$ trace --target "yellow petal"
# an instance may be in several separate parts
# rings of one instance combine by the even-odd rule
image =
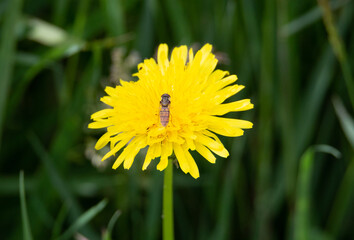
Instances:
[[[202,134],[198,133],[197,132],[197,137],[196,142],[198,142],[206,146],[210,149],[217,150],[221,150],[223,147],[223,145],[212,139]]]
[[[178,65],[178,66],[182,65],[184,66],[186,62],[187,58],[187,47],[183,45],[183,46],[178,47],[173,49],[171,56],[171,64]]]
[[[172,131],[168,137],[169,137],[169,141],[179,144],[182,144],[186,141],[178,135],[176,131]]]
[[[112,167],[112,169],[117,169],[125,159],[129,150],[128,148],[128,151],[126,147],[123,151],[118,157],[114,163]]]
[[[229,154],[228,152],[219,139],[216,135],[208,131],[203,131],[203,136],[201,133],[201,136],[197,139],[201,144],[205,145],[206,146],[212,151],[218,155],[225,158],[229,156]],[[218,148],[214,148],[214,147],[215,142],[218,146]],[[210,144],[211,140],[214,144],[212,145]],[[201,141],[198,140],[203,140]],[[210,137],[212,138],[209,138]]]
[[[218,90],[219,90],[233,83],[238,79],[237,75],[232,75],[228,76],[222,79],[216,83],[215,89]]]
[[[234,95],[243,89],[245,87],[242,85],[233,85],[223,88],[223,89],[218,91],[213,99],[212,99],[215,104],[219,104],[223,102],[228,98]]]
[[[128,146],[130,149],[129,153],[127,153],[127,157],[125,161],[124,162],[124,167],[125,169],[129,169],[131,166],[133,162],[135,157],[139,152],[140,150],[146,146],[146,141],[145,136],[140,136],[131,141],[131,142]]]
[[[107,120],[103,120],[101,121],[93,122],[88,125],[88,128],[95,129],[105,128],[110,126],[112,125],[112,121]]]
[[[214,134],[208,130],[205,130],[201,132],[203,134],[209,137],[210,137],[220,144],[222,145],[222,143],[218,137]]]
[[[191,49],[190,47],[189,54],[189,63],[192,63],[193,61],[194,56],[193,51],[192,47]]]
[[[223,80],[227,78],[225,78],[223,79],[224,76],[230,73],[226,72],[228,71],[224,71],[217,69],[219,70],[215,70],[213,73],[212,72],[208,78],[208,82],[211,84],[208,87],[208,89],[214,91],[214,92],[224,87],[222,83]]]
[[[131,81],[126,81],[122,79],[120,79],[120,83],[122,86],[123,87],[127,87],[125,88],[129,87],[128,88],[133,84],[136,83]]]
[[[101,110],[91,115],[91,119],[97,120],[96,119],[106,118],[112,116],[113,112],[113,109],[104,109],[102,110]]]
[[[148,136],[151,137],[156,137],[165,133],[166,133],[166,128],[164,127],[157,127],[150,129],[150,131],[148,132]]]
[[[253,108],[253,104],[250,103],[250,99],[242,99],[244,100],[235,101],[235,102],[218,105],[211,111],[212,116],[213,115],[223,115],[230,112],[245,111]]]
[[[146,170],[152,159],[152,152],[155,150],[153,149],[156,144],[155,145],[149,146],[147,153],[145,157],[144,163],[142,169],[142,170]]]
[[[165,73],[169,65],[168,56],[168,48],[167,44],[160,44],[158,50],[158,63],[160,70],[163,76]]]
[[[172,143],[168,142],[163,142],[161,145],[161,158],[159,164],[157,165],[157,169],[161,171],[165,169],[167,167],[168,163],[168,158],[172,153],[173,149],[172,148]]]
[[[245,133],[244,132],[243,130],[239,128],[225,127],[221,127],[209,126],[208,129],[213,132],[217,133],[217,134],[229,137],[236,137],[241,136]]]
[[[201,77],[205,76],[209,76],[214,70],[216,66],[218,61],[213,54],[210,54],[206,56],[206,57],[203,61],[202,65],[200,67],[199,73],[201,76]]]
[[[127,138],[123,140],[122,140],[116,145],[112,148],[111,149],[107,154],[105,154],[101,160],[102,161],[106,160],[108,158],[116,153],[128,143],[131,139],[132,138]]]
[[[253,127],[253,123],[249,121],[245,120],[235,119],[226,118],[211,116],[209,116],[208,119],[210,123],[211,126],[214,126],[220,128],[224,127],[225,128],[236,128],[249,129]]]
[[[206,159],[211,163],[215,163],[216,158],[215,157],[210,151],[210,150],[203,145],[199,143],[196,143],[196,149],[198,152],[199,153]]]
[[[144,67],[140,70],[139,71],[139,78],[145,76],[148,78],[146,79],[152,81],[155,79],[159,79],[158,77],[162,75],[158,65],[154,59],[145,59],[144,62]],[[154,81],[155,83],[157,82],[155,81]]]
[[[201,66],[203,64],[205,60],[210,54],[212,50],[212,45],[210,44],[206,44],[197,52],[200,52],[202,56],[201,60],[200,64],[201,62]]]
[[[154,151],[153,154],[153,158],[156,158],[161,156],[161,142],[157,142],[155,145]]]
[[[197,70],[199,73],[200,68],[205,60],[209,55],[212,49],[212,46],[209,44],[205,44],[195,55],[193,61],[190,65],[191,71]]]
[[[199,170],[195,162],[195,161],[191,155],[186,147],[185,147],[184,151],[186,160],[187,160],[189,167],[189,172],[194,179],[195,177],[195,179],[199,177]]]
[[[161,156],[159,164],[157,165],[157,169],[161,171],[165,169],[167,167],[168,163],[168,157],[167,153],[166,149],[167,151],[166,147],[162,147],[161,152]]]
[[[210,116],[207,117],[209,124],[208,129],[216,133],[221,135],[234,137],[243,135],[243,131],[241,128],[245,129],[252,128],[253,124],[250,122],[245,120],[233,119],[232,119]]]
[[[171,156],[173,152],[173,144],[171,142],[165,141],[164,140],[162,147],[167,148],[165,149],[167,156]]]
[[[110,138],[112,134],[111,132],[106,132],[105,134],[101,136],[99,140],[97,142],[95,146],[95,149],[98,150],[102,149],[110,140]]]
[[[188,162],[186,158],[183,150],[180,144],[174,143],[173,146],[174,151],[177,158],[177,159],[182,171],[187,174],[190,170]]]
[[[168,163],[168,157],[166,156],[161,156],[161,158],[159,164],[157,165],[157,169],[161,171],[162,171],[167,167]]]
[[[186,143],[189,149],[194,150],[196,149],[196,147],[193,139],[189,138],[185,138]]]
[[[105,97],[101,97],[100,100],[102,102],[110,106],[114,106],[115,105],[115,101],[113,97],[107,96],[103,96]]]
[[[120,86],[116,86],[116,88],[115,88],[108,86],[105,88],[105,92],[109,95],[115,97],[119,96],[118,95],[117,91],[119,87]]]
[[[133,149],[134,151],[133,145],[129,144],[123,151],[114,163],[112,167],[114,169],[118,168],[125,159],[126,161],[126,159],[132,151]]]
[[[227,158],[229,155],[229,153],[226,148],[223,147],[221,150],[211,149],[211,151],[212,151],[216,154],[224,158]]]

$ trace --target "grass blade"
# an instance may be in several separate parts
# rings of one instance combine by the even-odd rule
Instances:
[[[234,141],[232,147],[232,156],[234,156],[230,160],[229,166],[225,175],[223,186],[221,190],[219,204],[220,208],[218,213],[217,222],[213,236],[211,239],[228,239],[228,235],[230,228],[231,224],[231,217],[233,205],[235,200],[234,199],[236,196],[234,192],[236,186],[238,182],[241,160],[244,148],[246,144],[246,139],[244,138],[238,141]]]
[[[183,7],[180,1],[167,0],[165,2],[167,6],[167,11],[169,12],[165,13],[170,17],[170,23],[174,32],[174,39],[175,37],[177,43],[181,44],[182,43],[190,43],[192,38],[190,26],[185,16],[185,11],[184,13]]]
[[[82,212],[82,210],[77,200],[73,194],[68,186],[69,186],[56,167],[52,158],[44,148],[42,144],[39,140],[37,136],[32,132],[30,132],[27,137],[28,137],[29,141],[39,158],[42,162],[49,177],[50,182],[57,191],[62,200],[64,201],[67,206],[70,206],[69,214],[71,221],[78,218]],[[88,225],[85,229],[86,233],[92,236],[96,235],[95,231],[94,233]]]
[[[242,4],[241,4],[243,16],[242,16],[245,23],[246,29],[245,27],[245,32],[247,35],[247,41],[249,41],[250,55],[251,55],[252,65],[253,68],[258,70],[259,64],[258,60],[260,51],[261,44],[259,30],[258,32],[259,26],[257,20],[256,14],[256,9],[255,5],[254,0],[242,0]]]
[[[353,119],[349,114],[345,108],[342,102],[339,98],[340,97],[333,97],[332,102],[333,103],[336,114],[340,122],[343,132],[351,145],[352,149],[354,149],[354,123]]]
[[[335,157],[339,157],[342,155],[336,149],[330,146],[326,145],[317,145],[307,149],[303,155],[300,160],[299,173],[297,183],[297,189],[295,201],[294,229],[294,240],[303,240],[310,239],[310,230],[313,228],[310,225],[311,215],[310,217],[311,211],[310,203],[311,195],[311,180],[314,164],[314,156],[316,151],[321,152],[332,154]]]
[[[16,44],[16,36],[15,32],[17,23],[19,22],[20,14],[20,10],[22,6],[22,0],[14,0],[6,2],[9,5],[6,11],[1,33],[0,54],[0,74],[1,78],[0,85],[0,147],[1,149],[2,128],[5,116],[5,111],[8,93],[10,86],[12,72],[14,63]]]
[[[116,222],[121,214],[121,211],[119,210],[117,210],[113,215],[108,224],[107,230],[105,232],[103,238],[103,240],[111,240],[112,238],[112,234],[113,228]]]
[[[348,210],[353,204],[353,200],[354,190],[353,186],[354,182],[354,157],[352,157],[344,175],[335,198],[334,203],[329,216],[327,224],[328,229],[330,233],[334,239],[339,239],[340,228],[341,228],[345,220],[346,215]]]
[[[75,233],[82,227],[84,226],[100,212],[104,209],[103,208],[107,205],[107,200],[105,199],[103,199],[96,205],[92,207],[81,215],[69,228],[69,229],[64,232],[60,238],[59,236],[59,240],[63,240],[71,238],[73,235]]]
[[[29,222],[27,209],[25,195],[24,175],[23,171],[20,171],[19,180],[19,184],[21,208],[21,214],[23,229],[23,239],[26,240],[31,240],[33,239]]]
[[[148,192],[149,199],[147,205],[146,224],[146,234],[145,238],[146,240],[150,240],[157,239],[159,235],[161,227],[161,217],[162,191],[161,192],[163,182],[162,177],[160,174],[154,174],[151,178],[152,184],[150,184]]]
[[[262,26],[262,39],[263,37],[261,56],[261,73],[259,83],[259,89],[261,89],[259,96],[259,140],[260,144],[257,159],[257,177],[256,188],[257,194],[256,203],[256,215],[255,226],[256,230],[254,232],[256,238],[261,238],[261,236],[269,236],[268,232],[269,226],[269,217],[270,219],[268,208],[264,203],[268,202],[271,171],[271,161],[273,157],[273,129],[274,107],[274,103],[273,99],[274,91],[273,87],[275,83],[276,74],[275,69],[277,64],[276,59],[276,51],[277,47],[275,43],[276,35],[276,1],[269,1],[264,10]]]
[[[142,13],[140,19],[139,26],[137,30],[137,37],[135,43],[137,49],[141,55],[142,57],[146,57],[152,54],[151,50],[154,49],[154,25],[155,27],[153,20],[154,16],[156,19],[156,7],[157,3],[156,0],[151,0],[143,2],[145,3],[142,9]]]
[[[295,19],[281,27],[280,31],[281,35],[285,37],[289,37],[294,34],[295,34],[309,26],[319,20],[321,19],[322,13],[319,7],[317,6],[311,10],[299,17]],[[349,0],[344,0],[346,1],[332,1],[331,4],[331,9],[334,10],[340,9],[350,2]]]
[[[54,224],[52,228],[52,234],[51,239],[57,239],[58,235],[59,236],[66,217],[68,213],[68,209],[65,204],[61,207],[61,208]]]
[[[350,64],[347,59],[347,55],[345,49],[342,38],[339,36],[338,31],[334,23],[333,16],[329,5],[328,0],[317,0],[323,12],[323,21],[329,36],[329,41],[340,64],[345,82],[347,86],[349,97],[354,109],[354,84]]]
[[[66,202],[67,206],[72,206],[71,211],[70,211],[73,217],[73,218],[77,218],[80,214],[79,206],[73,195],[71,193],[64,180],[60,175],[53,163],[53,161],[48,154],[41,143],[40,142],[38,138],[34,133],[29,133],[28,138],[30,143],[42,162],[47,171],[50,180],[53,186],[57,189],[59,194],[64,201]]]
[[[294,229],[294,240],[302,240],[309,239],[309,221],[310,197],[310,181],[313,164],[314,152],[313,148],[309,148],[300,159],[300,163],[298,181],[295,208]]]
[[[125,19],[123,10],[122,5],[122,1],[118,0],[101,0],[101,2],[105,11],[106,20],[107,24],[104,26],[106,26],[108,31],[111,36],[118,36],[124,33],[125,31]]]
[[[40,72],[51,64],[60,59],[75,54],[83,48],[85,42],[75,40],[71,41],[66,42],[55,47],[49,49],[44,53],[41,56],[38,62],[29,68],[25,73],[22,79],[17,86],[9,102],[9,108],[14,110],[18,108],[17,107],[23,96],[28,86],[31,82]]]
[[[314,132],[316,122],[319,116],[320,107],[323,102],[327,91],[333,78],[335,63],[335,59],[329,44],[325,49],[325,50],[319,61],[316,65],[312,76],[310,77],[311,83],[305,91],[303,99],[305,100],[301,104],[302,106],[299,113],[297,115],[300,117],[297,120],[298,126],[295,128],[298,129],[297,134],[297,153],[301,154],[309,143],[309,141],[312,136]],[[352,14],[352,9],[345,9],[339,18],[339,27],[343,32],[347,31],[349,23],[350,23]]]

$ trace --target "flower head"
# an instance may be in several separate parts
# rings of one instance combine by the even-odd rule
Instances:
[[[195,150],[211,163],[215,163],[215,154],[225,158],[228,157],[229,153],[215,134],[231,137],[243,136],[243,129],[252,128],[252,123],[244,120],[225,118],[219,117],[227,113],[252,109],[254,105],[247,99],[226,103],[222,103],[245,87],[245,86],[233,84],[237,79],[237,75],[229,75],[227,71],[215,70],[218,61],[211,52],[212,46],[208,44],[204,45],[194,56],[192,48],[188,51],[186,46],[174,48],[169,61],[168,56],[168,48],[166,44],[161,44],[158,49],[157,62],[153,59],[147,59],[138,65],[138,71],[135,75],[139,80],[135,82],[121,81],[121,86],[111,87],[106,87],[105,91],[108,95],[101,98],[102,102],[112,107],[92,114],[93,122],[89,124],[89,128],[107,128],[107,132],[99,139],[95,147],[97,151],[110,142],[110,151],[103,157],[102,161],[124,149],[112,165],[114,170],[123,163],[124,169],[130,169],[135,157],[142,148],[149,147],[142,167],[144,171],[153,159],[161,157],[156,169],[163,171],[169,163],[167,158],[174,153],[183,172],[188,173],[195,178],[199,178],[199,170],[189,150]]]

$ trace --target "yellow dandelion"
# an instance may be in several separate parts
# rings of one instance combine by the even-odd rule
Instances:
[[[225,158],[230,155],[215,133],[230,137],[235,137],[243,135],[243,129],[252,128],[252,123],[244,120],[225,118],[219,117],[229,112],[244,111],[254,108],[249,99],[245,99],[228,103],[222,103],[228,98],[242,90],[245,86],[233,84],[237,79],[237,75],[229,75],[228,71],[215,70],[218,61],[211,52],[212,48],[211,44],[205,44],[194,56],[192,48],[188,51],[186,46],[175,47],[173,50],[169,61],[168,56],[168,48],[167,44],[161,44],[158,49],[157,62],[153,59],[147,59],[138,65],[138,72],[133,75],[138,77],[138,81],[134,82],[121,81],[121,85],[114,87],[106,87],[105,91],[108,95],[101,98],[102,102],[112,107],[92,114],[93,122],[88,125],[90,129],[107,128],[107,132],[98,140],[95,147],[98,151],[110,142],[110,151],[103,157],[102,161],[124,149],[112,165],[114,170],[123,163],[124,169],[129,169],[141,148],[149,147],[142,167],[144,171],[153,159],[161,157],[156,169],[163,171],[169,163],[167,158],[174,153],[182,171],[196,178],[200,177],[198,167],[189,150],[195,150],[211,163],[215,163],[215,154]]]

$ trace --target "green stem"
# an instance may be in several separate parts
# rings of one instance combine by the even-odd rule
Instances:
[[[170,161],[167,167],[164,172],[164,177],[163,198],[163,239],[166,240],[173,240],[174,238],[174,230],[173,209],[173,163],[171,162]]]
[[[353,96],[354,88],[353,77],[345,48],[345,46],[341,37],[339,34],[334,22],[331,7],[328,0],[317,0],[323,12],[323,21],[329,36],[329,41],[340,64],[342,71],[344,80],[347,86],[347,89],[349,93],[349,97],[353,107],[354,107],[354,94]]]

